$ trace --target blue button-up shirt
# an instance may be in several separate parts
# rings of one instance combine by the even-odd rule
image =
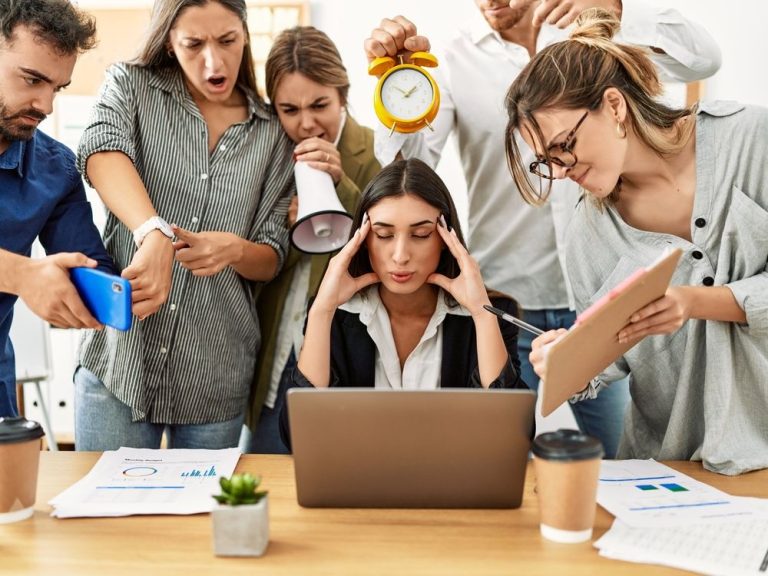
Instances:
[[[48,254],[63,252],[81,252],[98,261],[100,270],[114,272],[112,261],[104,248],[98,231],[93,222],[91,208],[87,201],[82,181],[76,169],[74,155],[68,148],[38,130],[30,141],[13,141],[10,146],[0,157],[0,249],[29,257],[33,243],[37,236]],[[16,296],[0,292],[0,416],[16,415],[15,366],[13,349],[9,336]],[[0,270],[3,275],[9,272]]]

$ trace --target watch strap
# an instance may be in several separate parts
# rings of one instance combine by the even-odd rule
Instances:
[[[155,230],[159,230],[164,235],[170,239],[172,239],[174,235],[170,225],[165,220],[158,216],[153,216],[146,221],[133,231],[133,237],[137,248],[141,246],[144,240],[149,233]]]

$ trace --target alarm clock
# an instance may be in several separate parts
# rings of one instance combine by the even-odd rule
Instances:
[[[427,52],[414,52],[410,58],[410,63],[404,63],[401,56],[399,65],[392,57],[380,57],[373,60],[368,67],[368,74],[379,77],[374,96],[374,108],[378,118],[391,132],[413,133],[426,126],[432,129],[431,123],[437,115],[440,99],[438,86],[432,77],[424,68],[429,67],[436,67],[438,63],[435,56]]]

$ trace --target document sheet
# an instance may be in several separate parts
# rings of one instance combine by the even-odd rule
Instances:
[[[209,512],[216,505],[212,495],[220,492],[219,481],[220,476],[231,476],[241,455],[239,449],[207,450],[178,449],[164,450],[121,448],[116,451],[106,451],[88,474],[49,502],[54,508],[52,515],[60,518],[134,515],[139,514],[191,514]]]
[[[602,461],[597,502],[616,517],[611,529],[594,544],[602,556],[633,562],[665,565],[711,575],[768,575],[768,501],[764,499],[735,497],[652,460]]]

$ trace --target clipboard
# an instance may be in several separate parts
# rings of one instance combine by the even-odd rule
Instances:
[[[638,342],[618,343],[617,333],[629,323],[629,318],[637,311],[665,294],[682,253],[681,249],[674,249],[661,257],[649,267],[637,270],[581,314],[574,325],[563,338],[550,345],[546,359],[546,378],[541,384],[541,414],[546,417],[567,400],[585,389],[588,383]]]

